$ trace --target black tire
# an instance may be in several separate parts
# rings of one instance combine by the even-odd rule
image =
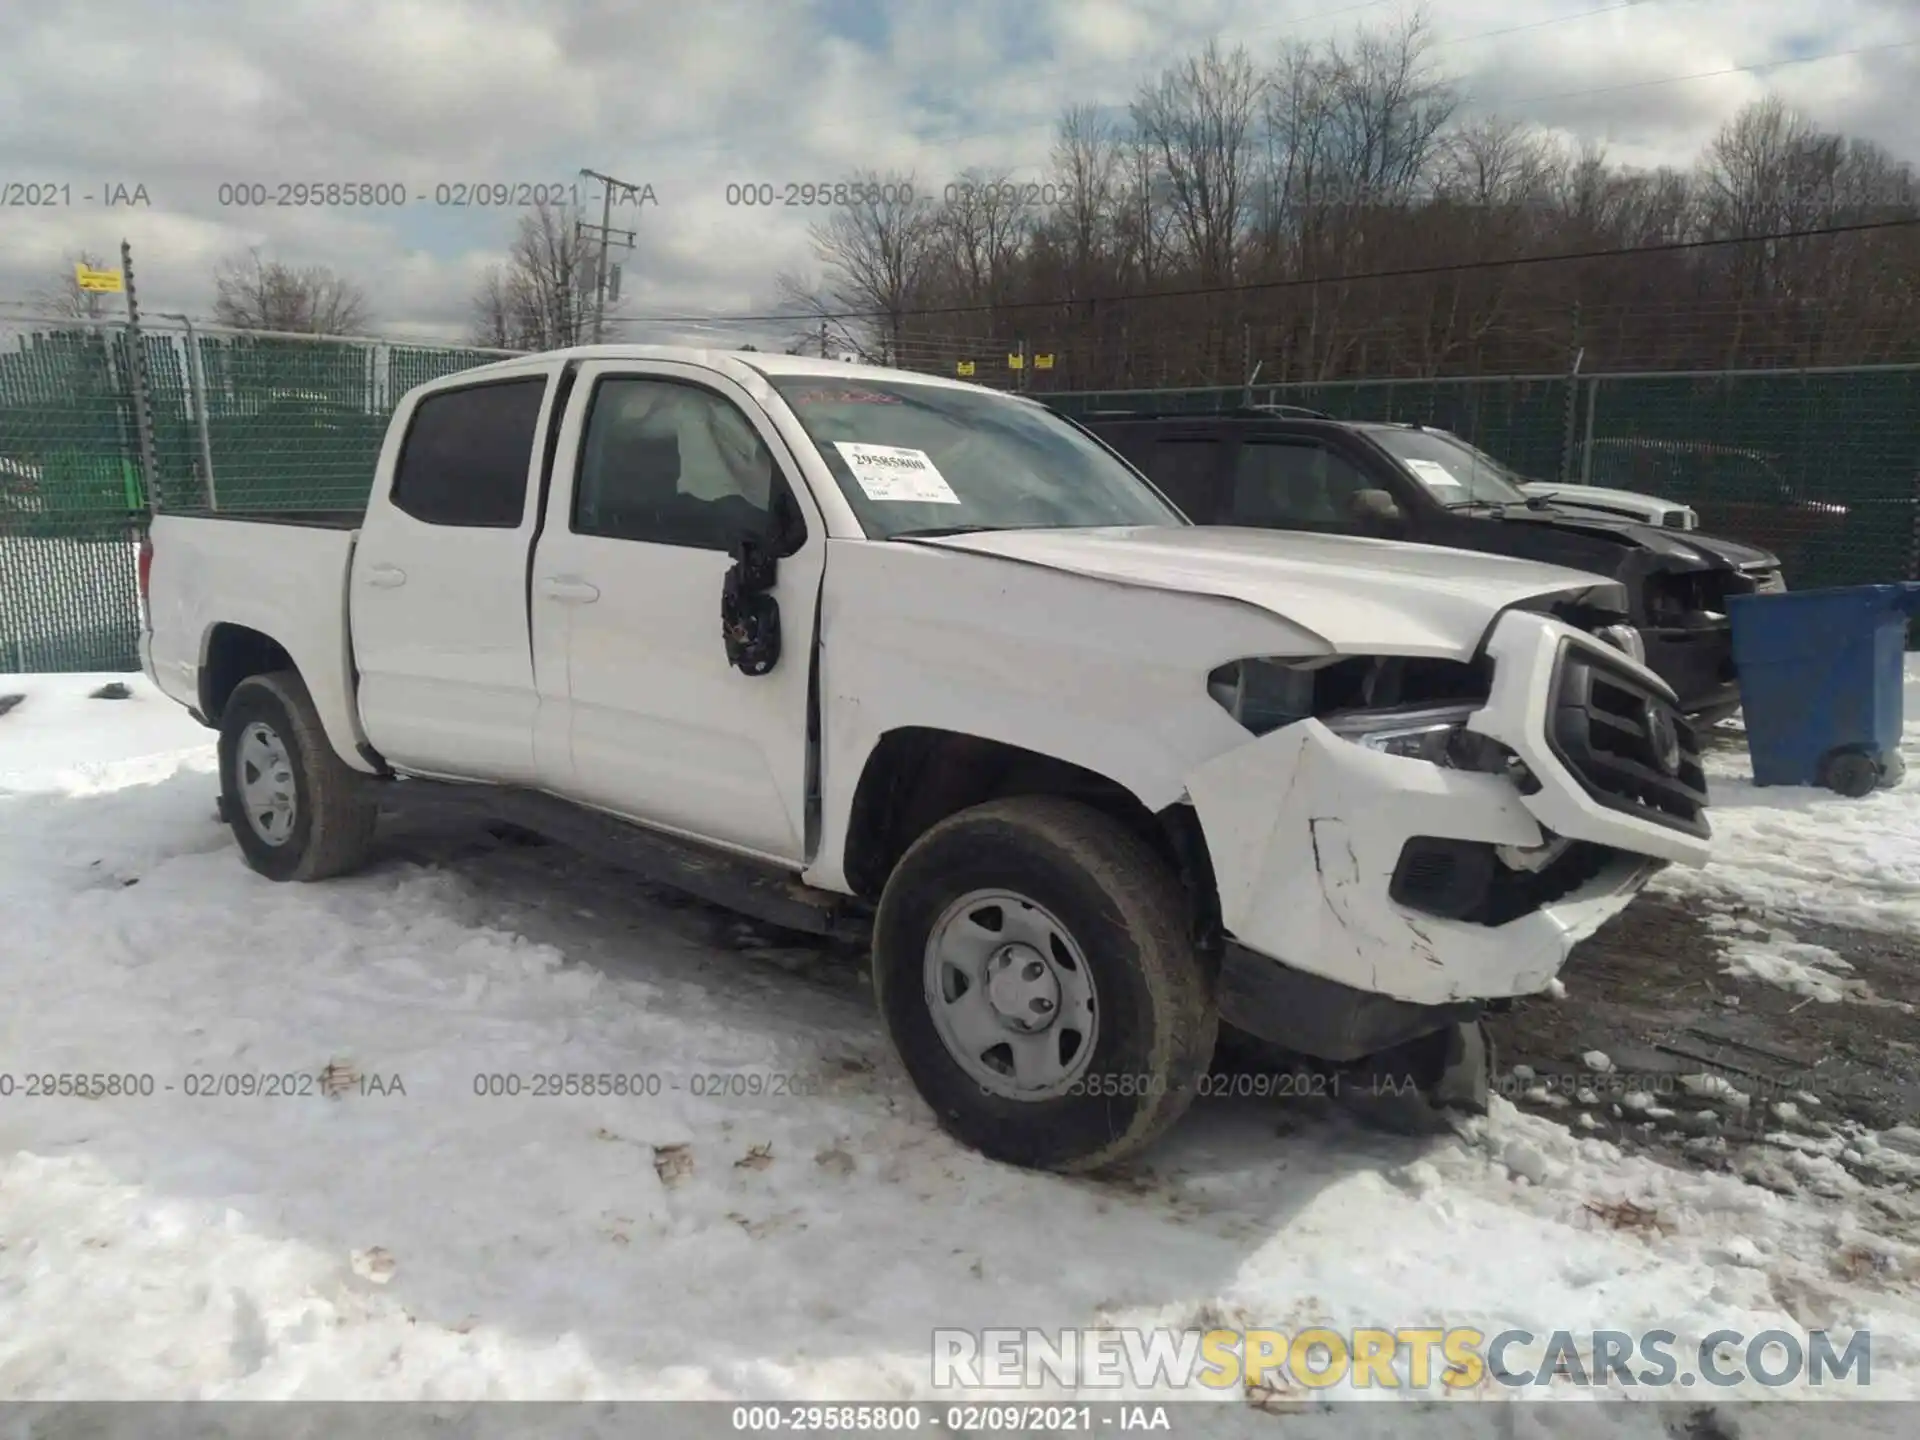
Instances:
[[[872,969],[879,1008],[904,1067],[949,1134],[991,1158],[1030,1168],[1083,1172],[1116,1164],[1148,1146],[1191,1105],[1214,1050],[1218,1022],[1214,973],[1191,940],[1185,896],[1173,871],[1145,842],[1090,805],[1053,797],[1021,797],[974,806],[933,826],[912,845],[888,879],[874,923]],[[972,892],[999,888],[1024,896],[1056,917],[1084,955],[1097,993],[1098,1020],[1086,1069],[1068,1094],[1030,1101],[992,1093],[963,1069],[938,1033],[927,996],[926,955],[933,929],[948,906]]]
[[[1873,756],[1855,751],[1840,751],[1828,756],[1823,767],[1823,782],[1826,787],[1848,798],[1860,798],[1872,793],[1881,784],[1881,767]]]
[[[286,670],[249,677],[234,690],[221,714],[219,752],[223,812],[249,867],[275,881],[317,882],[360,868],[370,851],[379,807],[366,779],[340,761],[325,733],[307,689],[296,672]],[[287,838],[277,846],[263,838],[243,811],[239,770],[242,738],[253,725],[263,725],[285,745],[294,796],[294,819]]]

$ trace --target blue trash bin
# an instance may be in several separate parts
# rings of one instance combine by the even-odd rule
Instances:
[[[1821,785],[1854,797],[1897,782],[1905,770],[1898,750],[1903,724],[1903,669],[1908,618],[1920,608],[1920,582],[1730,597],[1729,616],[1753,777],[1757,785]]]

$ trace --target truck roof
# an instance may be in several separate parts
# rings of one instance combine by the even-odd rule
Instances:
[[[576,346],[518,356],[441,377],[444,381],[469,380],[551,365],[554,361],[639,360],[675,361],[728,372],[733,366],[743,367],[767,377],[802,376],[903,382],[969,390],[992,388],[917,371],[790,354],[683,346],[619,343]],[[1029,397],[998,391],[1023,400]]]

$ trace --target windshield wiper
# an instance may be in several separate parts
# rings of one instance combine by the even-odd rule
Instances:
[[[1480,499],[1474,499],[1448,503],[1443,507],[1450,511],[1482,509],[1489,509],[1502,514],[1510,502],[1505,502]]]
[[[909,538],[934,538],[982,532],[1004,527],[999,527],[977,524],[961,524],[956,525],[915,529],[893,532],[888,538],[892,539]]]

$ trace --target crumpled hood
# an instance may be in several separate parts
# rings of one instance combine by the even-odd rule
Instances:
[[[1697,569],[1735,568],[1780,563],[1771,553],[1736,541],[1695,531],[1670,529],[1626,518],[1573,509],[1530,510],[1515,506],[1503,517],[1487,523],[1540,526],[1595,537],[1630,546]]]
[[[914,538],[908,542],[1000,558],[1109,582],[1225,598],[1259,607],[1319,636],[1335,651],[1455,657],[1472,652],[1499,610],[1536,597],[1600,589],[1612,604],[1624,603],[1619,585],[1593,574],[1502,556],[1358,537],[1219,526],[1145,526],[1001,531]]]

